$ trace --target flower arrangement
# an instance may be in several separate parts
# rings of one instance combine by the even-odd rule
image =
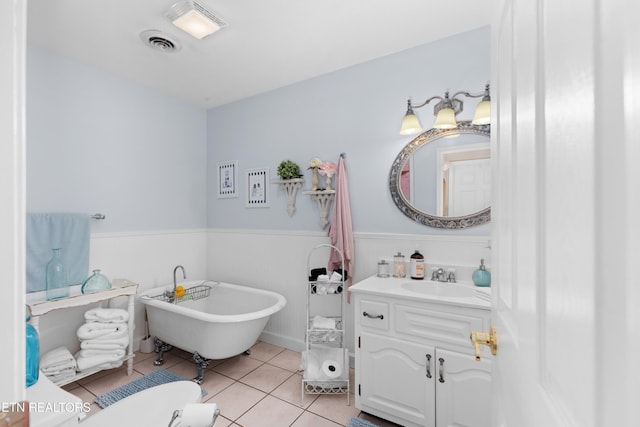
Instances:
[[[336,171],[337,167],[335,163],[328,161],[324,161],[326,162],[322,162],[319,168],[319,172],[321,175],[325,175],[328,177],[330,177],[334,175]]]
[[[315,157],[310,160],[308,167],[308,169],[319,169],[323,163],[319,158]]]
[[[321,164],[319,172],[321,175],[326,176],[325,186],[326,185],[325,190],[331,190],[331,177],[335,174],[337,167],[335,163],[328,161],[326,161]]]

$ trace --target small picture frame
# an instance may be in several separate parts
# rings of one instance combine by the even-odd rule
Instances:
[[[228,161],[226,162],[221,162],[217,164],[218,168],[218,198],[231,198],[238,197],[238,161]]]
[[[259,169],[250,169],[246,170],[246,206],[251,208],[262,207],[269,207],[269,168],[261,168]]]

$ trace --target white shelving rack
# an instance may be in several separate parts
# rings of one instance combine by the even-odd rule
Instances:
[[[341,271],[344,272],[344,257],[341,251],[334,246],[327,244],[322,244],[315,247],[309,252],[307,260],[307,272],[308,276],[306,295],[306,319],[305,350],[302,356],[304,372],[302,382],[301,405],[304,405],[305,394],[346,394],[348,407],[350,390],[349,379],[349,363],[348,350],[345,346],[346,292],[346,279],[344,273],[339,281],[322,281],[316,280],[311,276],[312,264],[312,259],[323,251],[335,250],[340,254],[341,264]],[[326,272],[329,277],[334,272]]]

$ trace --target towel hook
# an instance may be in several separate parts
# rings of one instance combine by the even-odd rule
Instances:
[[[100,213],[96,213],[96,214],[91,215],[91,218],[97,220],[103,220],[107,217],[105,215]]]

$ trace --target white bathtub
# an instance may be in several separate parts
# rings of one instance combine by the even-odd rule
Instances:
[[[281,310],[286,304],[285,298],[277,293],[239,285],[202,280],[178,282],[187,290],[198,285],[211,285],[210,295],[205,298],[174,303],[154,298],[167,290],[173,290],[173,285],[147,290],[138,294],[138,300],[146,306],[150,334],[169,344],[189,352],[196,353],[208,359],[223,359],[243,353],[255,344],[271,315]]]

